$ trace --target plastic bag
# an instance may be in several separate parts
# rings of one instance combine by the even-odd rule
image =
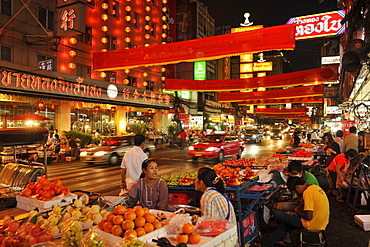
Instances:
[[[69,247],[71,246],[82,247],[83,233],[82,222],[71,219],[68,219],[63,227],[62,242],[62,247]]]
[[[172,234],[177,234],[181,232],[182,232],[182,226],[187,223],[192,224],[191,219],[193,218],[189,215],[191,214],[185,213],[187,214],[178,214],[173,217],[170,221],[168,226],[169,228],[169,233]]]
[[[219,235],[225,231],[228,221],[223,218],[217,217],[212,217],[206,218],[200,217],[198,221],[196,232],[201,235],[206,236],[214,236]]]
[[[84,238],[83,241],[83,247],[104,247],[105,245],[105,243],[103,239],[100,235],[98,231],[95,229],[91,228]]]

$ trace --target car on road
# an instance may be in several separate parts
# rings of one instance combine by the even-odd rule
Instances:
[[[283,139],[283,134],[281,130],[272,130],[270,134],[270,138],[273,139]]]
[[[263,138],[263,134],[256,129],[246,129],[241,133],[240,138],[245,141],[252,142],[256,142],[254,143],[261,142],[262,142]]]
[[[134,135],[125,135],[123,136],[119,136],[109,137],[105,139],[101,142],[101,146],[98,146],[85,149],[81,149],[80,156],[80,161],[88,163],[108,163],[111,165],[118,165],[122,159],[125,153],[134,147]],[[145,142],[144,152],[150,157],[151,153],[157,149],[154,143],[149,141]]]
[[[233,156],[237,155],[237,158],[240,158],[244,149],[244,141],[235,135],[229,134],[211,134],[205,136],[198,142],[188,147],[188,154],[193,160],[197,160],[198,158],[211,159],[216,159],[220,162],[223,162],[225,157]]]

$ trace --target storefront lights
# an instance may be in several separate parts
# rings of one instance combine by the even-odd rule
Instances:
[[[126,33],[130,33],[131,32],[131,28],[129,27],[125,27],[125,31]]]
[[[144,38],[146,39],[150,39],[150,35],[149,34],[145,34]]]
[[[106,37],[102,37],[104,38],[101,38],[101,42],[104,44],[108,43],[108,39]]]
[[[72,62],[68,64],[68,68],[73,69],[75,69],[76,66],[75,63]]]
[[[162,76],[161,79],[161,81],[165,81],[166,77]]]
[[[69,51],[69,56],[71,57],[75,57],[76,56],[76,52],[74,50],[70,50],[72,51]]]
[[[100,72],[100,76],[101,78],[105,78],[106,77],[106,73],[104,72]]]
[[[151,9],[150,6],[146,6],[145,9],[148,13]]]
[[[125,40],[126,43],[130,43],[131,40],[130,37],[126,37]]]
[[[72,36],[69,40],[69,43],[73,45],[77,43],[77,39],[73,37]]]
[[[150,28],[150,26],[149,25],[145,25],[144,29],[145,27],[145,30],[149,30]]]
[[[107,32],[108,30],[108,26],[102,26],[101,29],[103,32]]]
[[[167,19],[167,17],[166,16],[162,16],[162,21],[166,21]]]
[[[102,14],[102,16],[101,17],[103,21],[107,21],[108,19],[108,15],[106,14]]]
[[[131,16],[127,15],[125,18],[125,19],[128,23],[131,19]]]
[[[148,77],[148,73],[146,72],[144,72],[143,75],[144,77]]]
[[[167,11],[167,7],[163,7],[162,10],[162,12],[166,12]]]
[[[107,3],[103,2],[105,3],[102,3],[101,7],[103,7],[101,8],[105,10],[108,9],[108,7],[109,7]]]
[[[161,69],[161,73],[162,71],[164,73],[166,70],[165,66],[164,68],[163,66]]]
[[[131,11],[131,6],[126,6],[125,9],[127,12]]]
[[[143,84],[144,87],[148,86],[148,82],[146,81],[144,81]]]
[[[162,29],[167,29],[168,26],[165,24],[163,26],[162,24]]]
[[[145,16],[145,20],[148,21],[150,21],[150,16]]]
[[[167,34],[166,33],[162,33],[161,37],[162,35],[162,38],[166,38],[167,36]]]

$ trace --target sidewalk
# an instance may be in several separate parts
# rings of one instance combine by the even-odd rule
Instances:
[[[354,222],[353,218],[350,219],[350,212],[347,207],[345,207],[344,203],[340,203],[335,200],[335,196],[329,196],[330,208],[330,220],[326,230],[326,236],[328,243],[327,247],[368,247],[369,242],[370,238],[370,232],[365,231]],[[262,241],[272,233],[276,228],[276,222],[272,219],[269,224],[262,227],[261,231],[262,235],[262,239],[257,239],[258,242]],[[327,192],[328,186],[328,182],[324,175],[319,175],[317,178],[322,188]],[[294,231],[291,235],[292,240],[292,244],[287,246],[297,246],[297,235]],[[365,213],[370,215],[370,212]]]

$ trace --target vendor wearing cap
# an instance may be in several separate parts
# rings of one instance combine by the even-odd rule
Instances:
[[[229,198],[224,194],[224,184],[221,178],[217,176],[216,172],[210,168],[205,167],[199,169],[197,177],[195,181],[195,190],[203,192],[200,203],[201,205],[202,217],[219,217],[228,220],[230,224],[236,224],[236,219],[234,209],[231,203]]]

